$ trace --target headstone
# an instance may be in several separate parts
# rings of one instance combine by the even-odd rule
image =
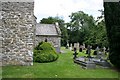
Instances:
[[[83,50],[85,50],[85,44],[83,44]]]
[[[96,56],[97,58],[101,59],[103,53],[100,51],[99,51]]]
[[[100,59],[105,59],[106,57],[105,52],[104,54],[103,49],[101,49],[97,54],[97,56],[96,57]]]
[[[91,60],[90,62],[89,59],[85,57],[79,57],[75,59],[74,62],[81,65],[83,67],[81,68],[90,69],[95,69],[96,67],[95,63]]]
[[[83,48],[82,44],[81,46],[80,44],[79,52],[82,52]]]
[[[74,48],[74,52],[73,55],[74,55],[73,59],[77,58],[78,52],[77,54],[77,50],[78,49]]]
[[[69,46],[70,51],[72,51],[72,44],[70,44],[70,48]]]
[[[86,54],[88,54],[88,57],[92,57],[90,56],[91,52],[91,46],[89,44],[87,48]]]
[[[70,48],[69,47],[69,44],[67,42],[66,49]]]
[[[106,54],[106,47],[103,47],[103,53]]]
[[[98,45],[94,52],[94,55],[97,55],[99,51],[99,48]]]
[[[78,50],[79,50],[79,43],[74,43],[74,47]]]
[[[97,58],[93,58],[92,61],[94,61],[96,65],[98,65],[104,68],[108,68],[112,66],[111,65],[107,60],[102,60]]]

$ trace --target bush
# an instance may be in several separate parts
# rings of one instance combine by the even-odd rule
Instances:
[[[104,5],[104,9],[105,19],[107,34],[109,43],[110,53],[109,58],[111,63],[117,67],[119,70],[120,68],[120,17],[119,19],[120,15],[120,4],[118,3],[109,3],[105,2]]]
[[[34,58],[33,56],[34,62],[38,62],[42,63],[47,62],[52,62],[57,60],[58,59],[58,55],[54,48],[50,43],[46,42],[40,42],[34,49]]]

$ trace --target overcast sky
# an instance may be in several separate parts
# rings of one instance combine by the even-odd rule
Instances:
[[[69,22],[70,20],[68,16],[73,12],[82,11],[90,15],[94,15],[92,16],[95,17],[100,16],[100,12],[97,10],[103,9],[103,0],[34,0],[35,2],[34,13],[37,18],[37,22],[39,22],[42,18],[46,18],[50,16],[55,17],[55,16],[59,16],[65,20],[65,22]]]

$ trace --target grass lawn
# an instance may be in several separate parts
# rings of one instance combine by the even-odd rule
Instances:
[[[65,53],[59,54],[59,59],[57,61],[49,63],[34,63],[34,65],[32,66],[8,66],[2,67],[3,72],[2,75],[3,78],[118,78],[119,76],[117,71],[113,69],[105,69],[101,68],[91,69],[85,69],[81,68],[81,66],[77,64],[76,65],[73,61],[73,57],[72,53],[74,52],[68,50],[68,48],[66,51],[66,49],[62,47],[62,51]],[[79,56],[84,55],[86,54],[80,53]]]

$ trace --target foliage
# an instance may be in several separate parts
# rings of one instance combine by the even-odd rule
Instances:
[[[108,47],[108,43],[107,39],[106,30],[104,18],[103,12],[102,10],[98,10],[100,11],[102,15],[97,18],[99,19],[95,20],[94,19],[92,16],[90,16],[82,11],[80,11],[73,13],[70,15],[71,21],[68,26],[69,30],[68,28],[69,41],[70,43],[74,43],[78,42],[82,44],[83,43],[87,44],[88,45],[96,46],[97,45],[101,47],[106,46],[104,47]]]
[[[58,59],[58,55],[53,47],[50,43],[46,42],[40,42],[34,49],[34,57],[33,57],[35,62],[41,62],[39,63],[49,62],[56,61]]]
[[[73,43],[77,42],[82,43],[87,40],[90,34],[90,30],[93,26],[94,28],[94,20],[92,16],[90,16],[82,11],[77,11],[79,12],[72,13],[70,16],[71,20],[70,24],[72,25],[68,26],[69,28],[69,41]]]
[[[51,17],[47,17],[49,18],[43,18],[40,22],[40,23],[47,24],[54,24],[57,20],[58,19]]]
[[[105,2],[104,4],[104,8],[105,20],[106,25],[107,33],[109,44],[110,50],[110,54],[109,58],[111,62],[112,63],[118,68],[120,68],[120,39],[119,41],[120,37],[120,6],[119,2],[113,3],[109,3]]]

